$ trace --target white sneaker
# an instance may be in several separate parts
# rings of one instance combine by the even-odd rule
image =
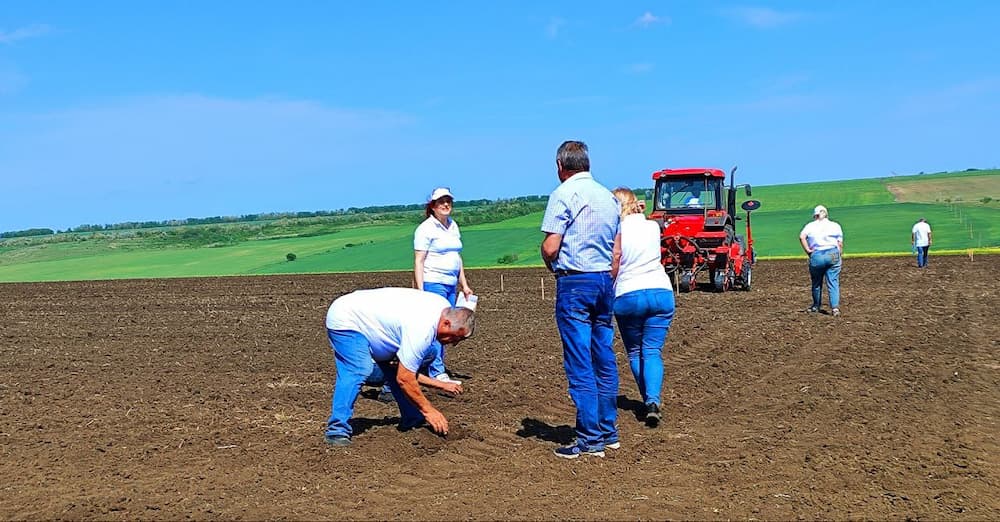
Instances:
[[[451,379],[447,373],[443,373],[433,378],[440,381],[452,383],[460,385],[462,384],[462,381]]]

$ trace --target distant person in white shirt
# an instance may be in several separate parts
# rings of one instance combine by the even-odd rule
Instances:
[[[330,445],[345,446],[351,443],[352,428],[349,422],[362,385],[371,374],[373,363],[378,365],[398,404],[401,416],[400,429],[406,430],[420,426],[426,421],[436,433],[448,434],[448,422],[442,413],[431,405],[419,388],[417,373],[423,360],[433,348],[433,341],[454,345],[473,334],[475,326],[474,312],[468,308],[454,308],[441,296],[420,290],[403,288],[381,288],[372,290],[359,290],[338,298],[330,305],[326,318],[326,326],[336,363],[336,379],[332,398],[331,413],[326,426],[325,439]],[[460,385],[427,379],[422,383],[455,393],[462,392]]]
[[[690,196],[686,198],[683,202],[684,206],[694,208],[702,208],[702,203],[700,197],[701,190],[698,188],[694,188],[692,191]]]
[[[615,295],[614,312],[629,361],[632,373],[638,387],[644,406],[642,413],[647,426],[655,427],[659,424],[664,369],[662,351],[675,311],[675,301],[671,283],[661,263],[660,238],[660,226],[654,221],[647,220],[642,211],[644,207],[630,188],[617,188],[612,192],[621,205],[620,244],[620,255],[616,256],[619,268],[614,285]]]
[[[414,288],[434,293],[443,297],[454,307],[459,289],[467,298],[474,294],[466,279],[461,252],[463,248],[459,226],[451,217],[455,198],[449,188],[440,187],[433,190],[425,209],[426,218],[414,231]],[[439,344],[434,344],[438,352],[427,369],[428,375],[440,380],[448,381],[452,379],[446,372],[444,347]]]
[[[837,223],[828,219],[828,211],[824,206],[820,205],[814,208],[813,216],[814,220],[806,225],[800,233],[800,244],[809,257],[809,270],[811,278],[812,298],[812,304],[808,310],[810,312],[820,312],[822,305],[822,291],[824,278],[826,283],[833,316],[840,316],[839,302],[840,298],[839,277],[842,265],[843,241],[843,234],[841,226]]]
[[[924,269],[928,263],[928,254],[929,248],[932,243],[932,232],[930,226],[922,216],[917,223],[912,227],[911,236],[911,242],[917,253],[917,266]]]

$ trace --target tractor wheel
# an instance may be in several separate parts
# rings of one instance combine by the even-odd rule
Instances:
[[[752,282],[752,266],[748,263],[744,265],[742,277],[742,289],[745,291],[750,291]]]
[[[716,292],[723,292],[727,290],[729,286],[726,271],[719,270],[714,272],[713,282]]]
[[[694,288],[695,282],[693,278],[691,273],[686,272],[681,275],[679,284],[679,288],[680,292],[689,292]]]

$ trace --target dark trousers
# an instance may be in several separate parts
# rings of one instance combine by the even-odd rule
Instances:
[[[928,262],[928,256],[929,246],[916,246],[917,256],[917,263],[918,267],[922,268],[927,266]]]

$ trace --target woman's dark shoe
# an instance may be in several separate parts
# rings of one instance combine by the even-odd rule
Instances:
[[[645,422],[648,427],[653,428],[657,427],[661,419],[660,414],[659,407],[655,403],[651,403],[646,405],[646,409]]]

